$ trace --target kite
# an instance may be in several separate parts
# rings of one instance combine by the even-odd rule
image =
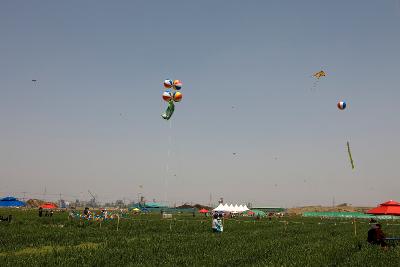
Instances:
[[[173,84],[173,88],[176,90],[180,90],[182,87],[182,82],[179,80],[174,80]]]
[[[345,109],[347,105],[345,101],[341,101],[337,103],[337,106],[340,110],[344,110]]]
[[[165,112],[161,115],[163,119],[169,120],[174,112],[175,108],[175,106],[173,100],[169,100],[168,102],[168,106]]]
[[[326,74],[322,69],[321,71],[314,73],[312,76],[316,78],[311,89],[312,90],[316,88],[319,81],[321,77],[325,77],[326,75]]]
[[[169,79],[166,79],[164,82],[164,87],[167,88],[171,88],[173,85],[173,81]]]
[[[166,90],[163,94],[162,96],[163,100],[168,102],[169,101],[172,99],[172,94],[170,90]]]
[[[352,169],[356,168],[354,167],[354,163],[353,161],[351,152],[349,143],[347,140],[347,148],[350,161],[352,168]]]
[[[326,73],[322,70],[313,74],[313,77],[317,78],[318,80],[322,77],[326,76]]]
[[[176,90],[180,90],[182,87],[182,82],[179,80],[175,80],[173,81],[169,79],[166,79],[163,84],[165,88],[172,88],[176,91],[167,90],[163,92],[162,97],[164,101],[168,102],[168,106],[165,112],[161,115],[165,120],[169,120],[173,114],[175,109],[175,105],[174,102],[180,102],[182,99],[182,93]]]
[[[182,93],[178,92],[174,92],[172,96],[173,101],[178,102],[180,102],[182,99]]]

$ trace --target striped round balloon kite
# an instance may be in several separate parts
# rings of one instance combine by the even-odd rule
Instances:
[[[167,88],[171,88],[173,85],[173,81],[169,79],[166,79],[164,82],[164,87]]]
[[[163,100],[168,102],[169,101],[173,98],[171,97],[173,97],[171,92],[169,91],[171,90],[166,90],[162,95]]]
[[[342,101],[338,102],[337,106],[340,110],[344,110],[346,107],[346,102],[345,101]]]
[[[180,90],[182,87],[182,82],[179,80],[174,80],[173,85],[174,89],[176,90]]]
[[[182,93],[177,91],[173,93],[173,100],[176,102],[180,102],[182,99]]]

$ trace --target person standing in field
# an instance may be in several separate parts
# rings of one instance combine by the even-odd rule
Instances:
[[[221,233],[222,231],[223,233],[223,225],[222,221],[223,217],[223,214],[219,214],[217,221],[218,222],[217,227],[217,231]]]
[[[368,235],[367,239],[368,243],[375,245],[379,245],[382,247],[386,247],[387,245],[387,243],[385,241],[385,235],[382,230],[381,228],[381,224],[377,223],[376,224],[372,224],[372,225],[369,231],[368,230]]]
[[[217,228],[218,222],[218,214],[215,213],[213,216],[212,223],[212,230],[214,233],[218,232]]]
[[[87,208],[86,206],[83,212],[84,217],[87,219],[89,217],[90,213],[88,206]]]

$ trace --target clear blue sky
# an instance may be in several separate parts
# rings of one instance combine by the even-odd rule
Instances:
[[[136,199],[139,190],[149,199],[166,200],[170,203],[195,202],[208,203],[211,192],[214,203],[221,196],[229,202],[284,206],[320,204],[329,205],[334,197],[337,202],[348,202],[357,205],[373,205],[391,198],[399,200],[400,101],[400,2],[396,0],[377,1],[196,1],[25,1],[1,1],[0,19],[0,194],[27,192],[36,193],[61,193],[71,200],[76,196],[88,199],[87,189],[96,192],[102,202],[123,198]],[[167,104],[161,100],[162,81],[166,78],[183,80],[183,101],[178,103],[170,124],[160,117]],[[328,73],[313,90],[312,74],[322,68]],[[351,170],[346,149],[346,141],[350,141],[356,168]],[[338,111],[335,103],[344,99],[348,104],[346,111]]]

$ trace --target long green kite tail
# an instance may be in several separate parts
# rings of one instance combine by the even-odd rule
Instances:
[[[356,168],[354,166],[354,162],[353,161],[351,152],[349,143],[347,140],[347,148],[350,161],[351,165],[352,165],[352,169]]]
[[[168,101],[168,106],[165,112],[161,115],[165,120],[169,120],[174,112],[175,108],[175,106],[173,100],[169,100],[171,101]]]

